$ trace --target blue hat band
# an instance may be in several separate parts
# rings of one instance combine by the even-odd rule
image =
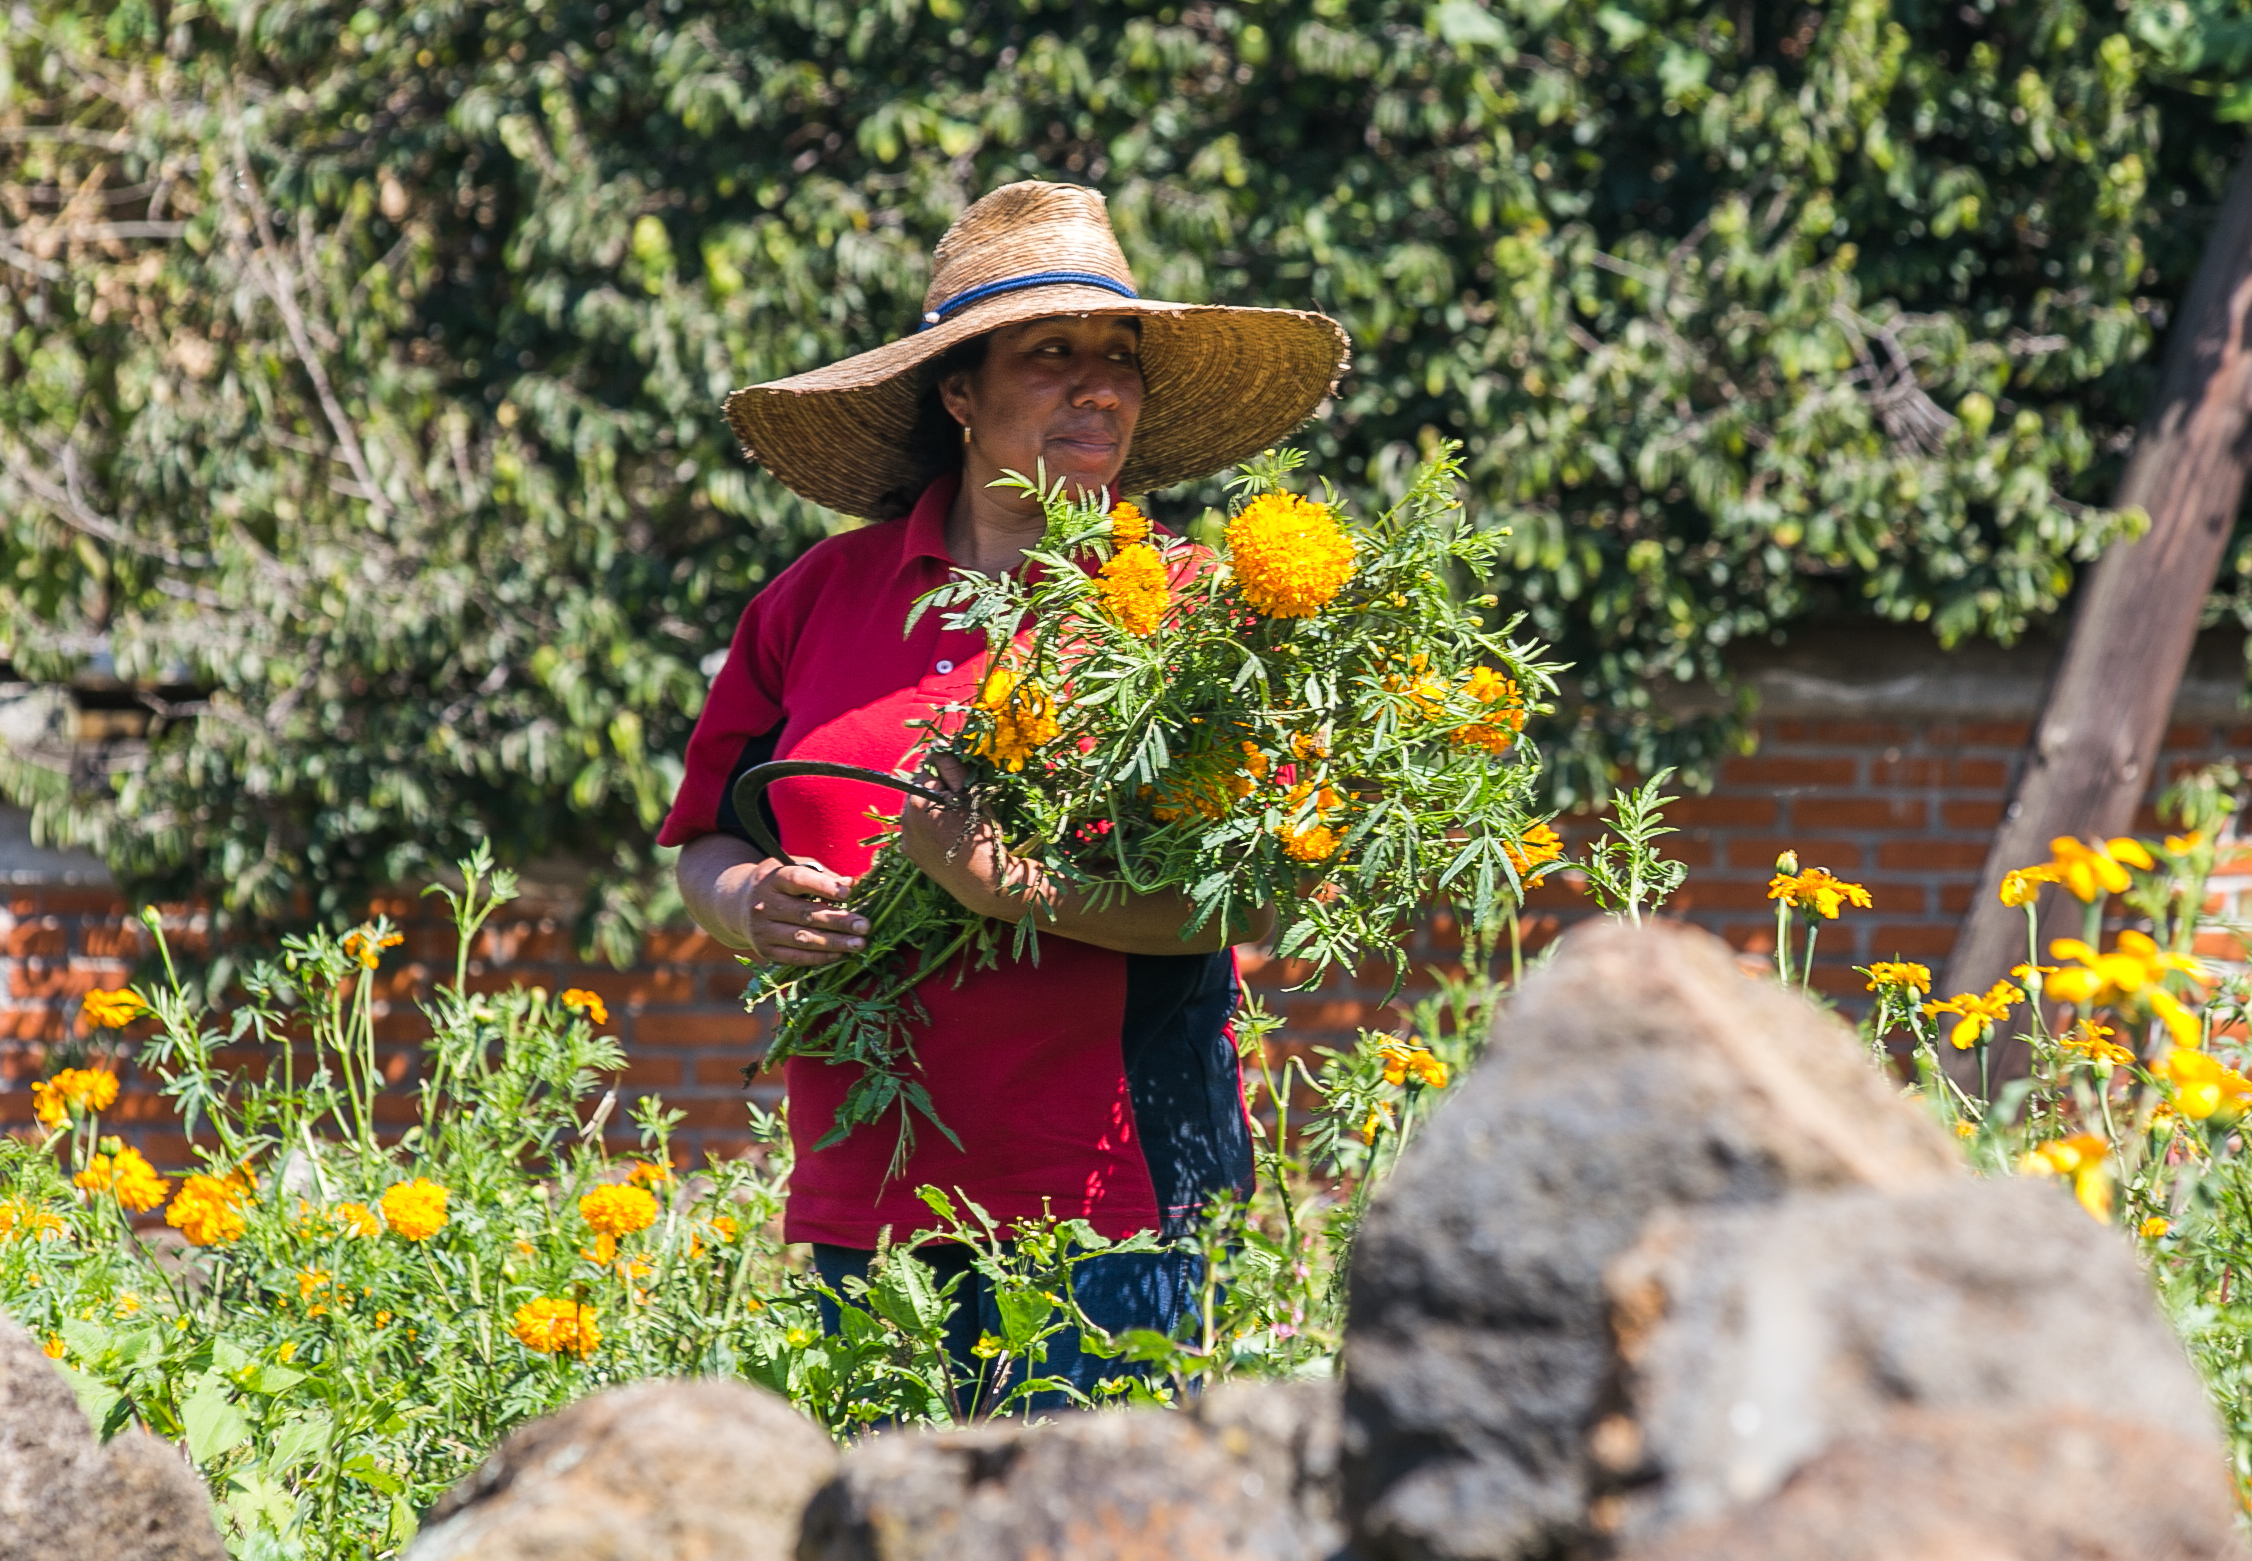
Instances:
[[[1138,293],[1131,287],[1103,274],[1076,271],[1045,271],[983,284],[965,291],[923,315],[917,330],[926,330],[941,323],[955,312],[988,298],[1033,287],[1063,283],[1087,285],[1107,290],[1127,299],[1138,299]]]

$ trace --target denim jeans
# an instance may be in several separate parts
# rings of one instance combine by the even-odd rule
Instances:
[[[1144,1328],[1169,1335],[1195,1310],[1202,1278],[1202,1259],[1192,1251],[1105,1254],[1082,1259],[1072,1270],[1074,1296],[1088,1319],[1109,1334]],[[1001,1334],[1002,1326],[990,1283],[972,1265],[972,1250],[956,1243],[932,1243],[916,1249],[914,1256],[932,1268],[940,1288],[957,1275],[963,1276],[946,1329],[945,1348],[962,1380],[979,1382],[979,1399],[988,1407],[1008,1390],[1009,1381],[987,1382],[991,1362],[978,1360],[973,1348],[982,1333]],[[1085,1352],[1076,1325],[1050,1339],[1038,1375],[1063,1379],[1090,1397],[1102,1379],[1142,1375],[1142,1366]],[[846,1276],[866,1277],[874,1251],[816,1243],[812,1250],[816,1270],[826,1287],[842,1295]],[[1030,1408],[1036,1411],[1069,1407],[1071,1399],[1059,1390],[1032,1394]],[[837,1305],[824,1297],[820,1304],[824,1330],[836,1334],[841,1326]],[[1022,1377],[1023,1362],[1011,1362],[1010,1381]]]

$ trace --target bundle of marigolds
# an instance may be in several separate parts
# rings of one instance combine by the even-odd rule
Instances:
[[[929,749],[962,762],[974,801],[1014,856],[1039,864],[1053,887],[1107,903],[1129,894],[1182,893],[1193,907],[1184,935],[1273,906],[1277,954],[1305,960],[1311,976],[1380,951],[1397,961],[1402,927],[1431,896],[1454,900],[1474,926],[1492,925],[1558,854],[1531,808],[1539,760],[1521,731],[1554,684],[1534,649],[1484,621],[1496,598],[1459,594],[1487,578],[1496,543],[1464,522],[1451,452],[1425,465],[1400,503],[1367,526],[1281,486],[1299,458],[1282,451],[1245,466],[1217,553],[1158,532],[1134,506],[1039,492],[1047,531],[1022,572],[992,577],[964,574],[917,605],[988,636],[987,668],[976,698],[934,721]],[[917,984],[959,966],[1038,959],[1039,908],[1013,927],[974,916],[887,846],[855,891],[874,931],[862,957],[813,970],[768,967],[747,1000],[779,1002],[777,1056],[815,1056],[862,1066],[828,1139],[889,1118],[904,1150],[927,1107],[906,1049]]]

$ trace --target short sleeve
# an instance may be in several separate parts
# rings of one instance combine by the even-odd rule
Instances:
[[[745,610],[687,746],[683,781],[657,837],[659,845],[678,846],[716,831],[726,788],[748,741],[779,728],[784,718],[783,690],[787,632],[785,603],[772,585],[755,597]]]

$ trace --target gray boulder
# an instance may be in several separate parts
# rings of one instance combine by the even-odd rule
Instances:
[[[1611,1410],[1590,1439],[1602,1476],[1592,1526],[1631,1545],[1775,1496],[1815,1462],[1841,1448],[1835,1468],[1799,1483],[1810,1490],[1891,1457],[1919,1469],[1936,1454],[1911,1442],[1919,1427],[1951,1446],[1970,1422],[2005,1424],[2029,1443],[2043,1424],[2102,1427],[2096,1446],[2168,1447],[2169,1478],[2144,1491],[2112,1478],[2100,1530],[2151,1555],[2176,1554],[2174,1532],[2227,1534],[2233,1511],[2219,1428],[2197,1376],[2162,1316],[2126,1243],[2049,1183],[1979,1181],[1897,1193],[1854,1192],[1794,1198],[1771,1208],[1664,1214],[1607,1277],[1620,1365]],[[2003,1497],[1999,1464],[1980,1482],[1985,1498],[1952,1517],[1917,1483],[1916,1511],[1976,1526],[2048,1494],[2039,1484]],[[2040,1457],[2060,1470],[2078,1455],[2061,1445]],[[1802,1495],[1777,1510],[1796,1513],[1829,1502]]]
[[[734,1380],[653,1381],[594,1395],[517,1429],[477,1472],[441,1499],[407,1553],[407,1561],[783,1561],[794,1555],[804,1503],[832,1474],[837,1456],[826,1434],[776,1395]]]
[[[1588,1510],[1602,1476],[1587,1441],[1615,1372],[1605,1271],[1664,1209],[1767,1205],[1795,1192],[1910,1188],[1963,1175],[1956,1148],[1872,1070],[1845,1026],[1768,982],[1745,976],[1720,941],[1684,927],[1603,924],[1574,929],[1549,967],[1528,981],[1496,1019],[1488,1057],[1433,1119],[1372,1205],[1353,1257],[1345,1354],[1344,1499],[1356,1546],[1373,1561],[1422,1557],[1505,1558],[1565,1551],[1592,1538]]]
[[[1620,1553],[1620,1561],[2166,1561],[2243,1561],[2230,1480],[2213,1444],[2076,1408],[2059,1410],[1895,1411],[1877,1433],[1834,1446],[1798,1471],[1775,1495],[1727,1515],[1676,1529]]]
[[[65,1376],[22,1327],[0,1317],[0,1561],[51,1561],[55,1558],[100,1558],[104,1561],[225,1561],[226,1552],[213,1523],[207,1490],[183,1457],[167,1443],[136,1427],[100,1444]]]
[[[1074,1413],[1032,1426],[1009,1422],[953,1432],[880,1434],[847,1455],[837,1477],[807,1509],[799,1561],[1059,1561],[1106,1561],[1159,1556],[1194,1561],[1325,1561],[1344,1541],[1335,1506],[1337,1413],[1334,1383],[1225,1385],[1185,1410],[1110,1410]]]

